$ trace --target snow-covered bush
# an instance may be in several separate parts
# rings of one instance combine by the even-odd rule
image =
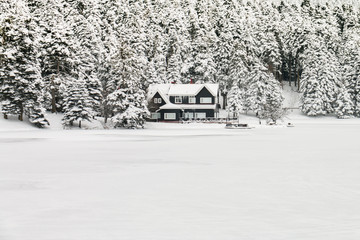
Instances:
[[[117,114],[112,118],[112,122],[113,122],[115,128],[125,128],[136,129],[143,128],[145,123],[145,119],[147,116],[147,112],[140,108],[133,106],[129,106],[125,111]]]

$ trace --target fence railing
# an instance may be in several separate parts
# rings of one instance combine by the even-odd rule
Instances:
[[[227,123],[231,122],[238,121],[238,118],[232,118],[228,117],[224,118],[220,117],[208,117],[206,118],[180,118],[179,122],[182,123],[191,123],[195,122],[208,123]]]

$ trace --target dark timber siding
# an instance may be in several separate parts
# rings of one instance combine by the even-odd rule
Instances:
[[[182,103],[180,104],[189,104],[189,97],[187,96],[181,96],[182,98]],[[175,104],[175,96],[170,96],[169,99],[171,103]]]
[[[200,98],[203,97],[211,97],[212,99],[212,103],[210,104],[215,104],[215,97],[208,91],[206,87],[203,87],[203,88],[198,94],[196,97],[196,104],[200,104]]]
[[[161,116],[159,120],[164,121],[173,121],[180,120],[180,119],[182,116],[182,111],[177,109],[162,109],[164,110],[160,110],[160,112]],[[175,120],[171,120],[165,119],[165,113],[176,113],[176,118]]]
[[[213,117],[215,116],[214,111],[213,109],[193,109],[195,110],[189,109],[185,109],[184,112],[192,112],[194,113],[194,117],[195,117],[195,113],[206,113],[206,117],[209,118]]]
[[[160,108],[161,106],[165,105],[165,101],[158,92],[157,92],[151,100],[149,101],[148,108],[150,112],[154,112]],[[161,98],[162,100],[162,102],[160,104],[156,103],[154,103],[154,98]]]
[[[194,113],[194,119],[195,117],[195,113],[206,113],[206,118],[210,118],[215,117],[215,114],[213,109],[196,109],[192,110],[188,109],[184,110],[184,112],[181,110],[163,109],[165,110],[160,110],[160,112],[161,116],[159,120],[162,121],[177,121],[181,119],[185,119],[185,114],[186,112],[190,112]],[[175,120],[171,120],[165,119],[165,113],[176,113],[176,118]]]
[[[202,87],[204,88],[195,96],[196,98],[196,104],[200,104],[200,98],[203,97],[211,97],[212,99],[212,103],[210,104],[215,104],[215,96],[214,96],[208,91],[206,87]],[[181,96],[182,98],[182,103],[180,104],[189,104],[189,96]],[[175,96],[170,96],[169,99],[171,103],[176,104],[175,101]]]

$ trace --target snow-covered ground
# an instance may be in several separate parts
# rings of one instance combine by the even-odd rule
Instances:
[[[295,124],[294,128],[259,126],[256,118],[243,116],[242,121],[252,124],[256,128],[248,130],[228,130],[221,124],[177,124],[151,123],[143,130],[62,130],[60,125],[52,125],[50,129],[39,130],[29,125],[13,121],[0,120],[0,240],[237,240],[241,239],[262,240],[360,240],[360,150],[359,145],[360,119],[339,120],[333,117],[311,118],[292,112],[286,120]]]

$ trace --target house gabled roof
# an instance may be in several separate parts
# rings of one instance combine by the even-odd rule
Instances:
[[[219,88],[218,86],[220,86],[217,84],[172,84],[169,90],[168,95],[171,96],[196,96],[205,86],[209,92],[214,96],[216,96]]]
[[[177,109],[181,110],[183,109],[179,106],[181,105],[177,105],[172,103],[168,103],[164,105],[159,108],[160,109]]]
[[[168,96],[195,96],[205,87],[213,96],[217,96],[217,94],[219,89],[219,85],[217,84],[153,84],[149,86],[148,93],[148,100],[152,99],[157,92],[159,93],[164,100],[168,103]]]
[[[202,109],[216,109],[217,107],[217,105],[215,104],[206,104],[208,105],[200,104],[183,104],[179,105],[171,103],[169,103],[164,105],[159,108],[160,110],[169,109],[189,110]]]
[[[158,92],[161,97],[162,97],[165,102],[166,103],[170,103],[168,97],[167,98],[167,93],[168,93],[171,86],[171,84],[153,84],[149,86],[148,93],[148,100],[152,99]]]

